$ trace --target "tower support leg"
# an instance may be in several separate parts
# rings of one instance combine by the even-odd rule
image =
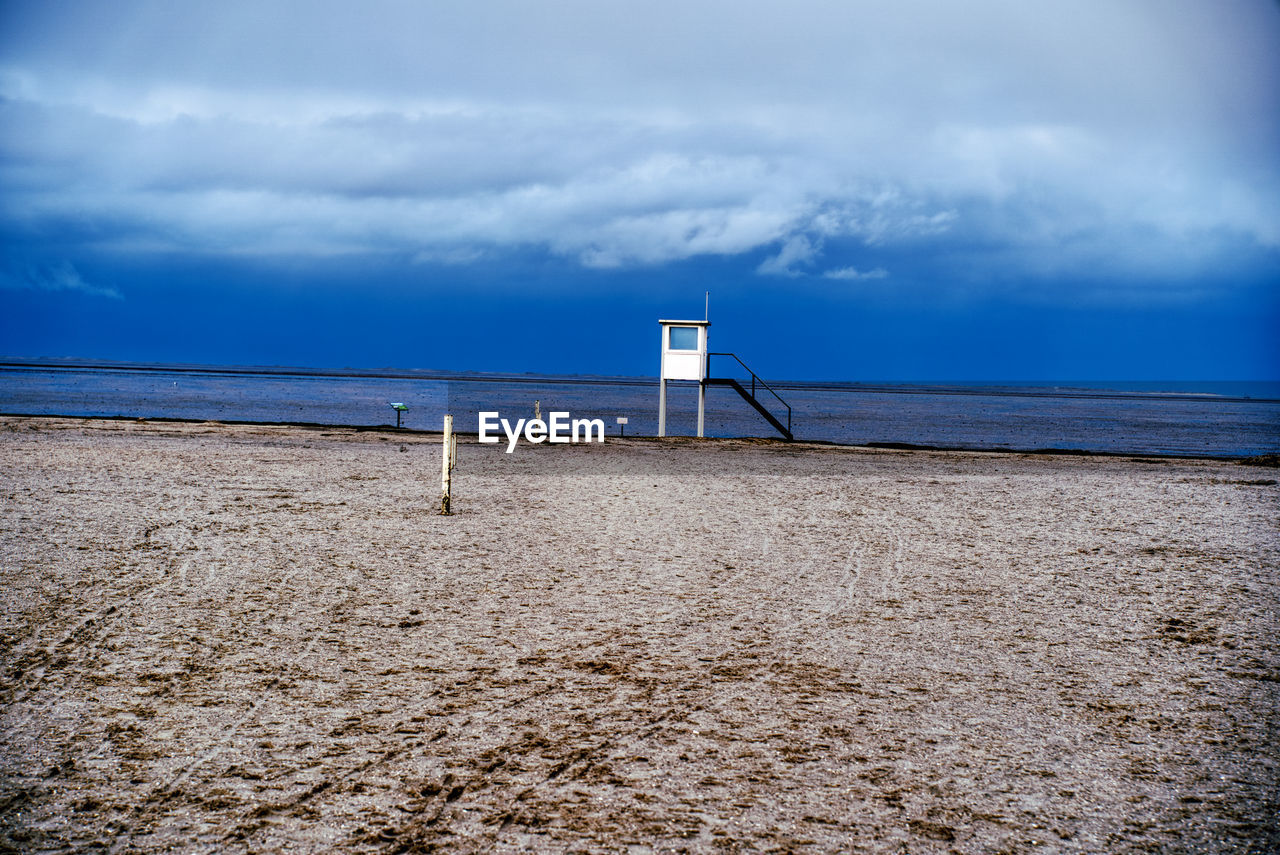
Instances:
[[[667,383],[666,379],[660,379],[659,411],[658,422],[658,437],[665,437],[666,433],[666,389]]]
[[[704,435],[705,386],[705,382],[699,381],[698,398],[697,435],[701,439]]]

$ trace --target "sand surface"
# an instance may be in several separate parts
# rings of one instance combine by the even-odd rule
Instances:
[[[0,847],[23,851],[359,852],[486,851],[1264,852],[1280,850],[1280,497],[1276,471],[1231,463],[863,450],[734,441],[611,440],[604,445],[502,448],[460,443],[454,517],[438,516],[439,437],[344,430],[0,418]]]

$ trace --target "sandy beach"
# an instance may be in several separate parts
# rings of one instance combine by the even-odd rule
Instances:
[[[440,437],[387,431],[0,417],[0,698],[0,849],[27,852],[500,852],[843,851],[894,852],[1263,852],[1280,850],[1280,497],[1276,469],[1227,462],[880,450],[729,440],[610,439],[606,444],[503,448],[461,439],[452,517],[438,516]]]

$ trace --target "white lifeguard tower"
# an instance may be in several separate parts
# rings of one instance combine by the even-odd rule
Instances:
[[[776,391],[761,379],[734,353],[710,353],[707,344],[709,320],[661,320],[661,353],[658,437],[666,437],[667,381],[697,381],[698,387],[697,437],[704,437],[706,387],[710,385],[730,386],[788,441],[793,439],[790,405],[778,395]],[[711,356],[732,360],[737,367],[730,365],[731,371],[750,374],[750,386],[732,377],[709,377],[709,361]],[[766,391],[772,400],[765,398]]]
[[[660,320],[662,334],[661,345],[660,390],[658,432],[659,437],[666,436],[666,396],[668,380],[698,381],[698,404],[697,437],[704,436],[705,384],[707,373],[707,336],[710,320]]]

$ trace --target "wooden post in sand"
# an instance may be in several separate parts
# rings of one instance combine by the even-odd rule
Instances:
[[[453,418],[451,414],[445,414],[444,419],[442,454],[442,493],[440,515],[451,515],[451,473],[456,464],[456,437],[453,433]]]

